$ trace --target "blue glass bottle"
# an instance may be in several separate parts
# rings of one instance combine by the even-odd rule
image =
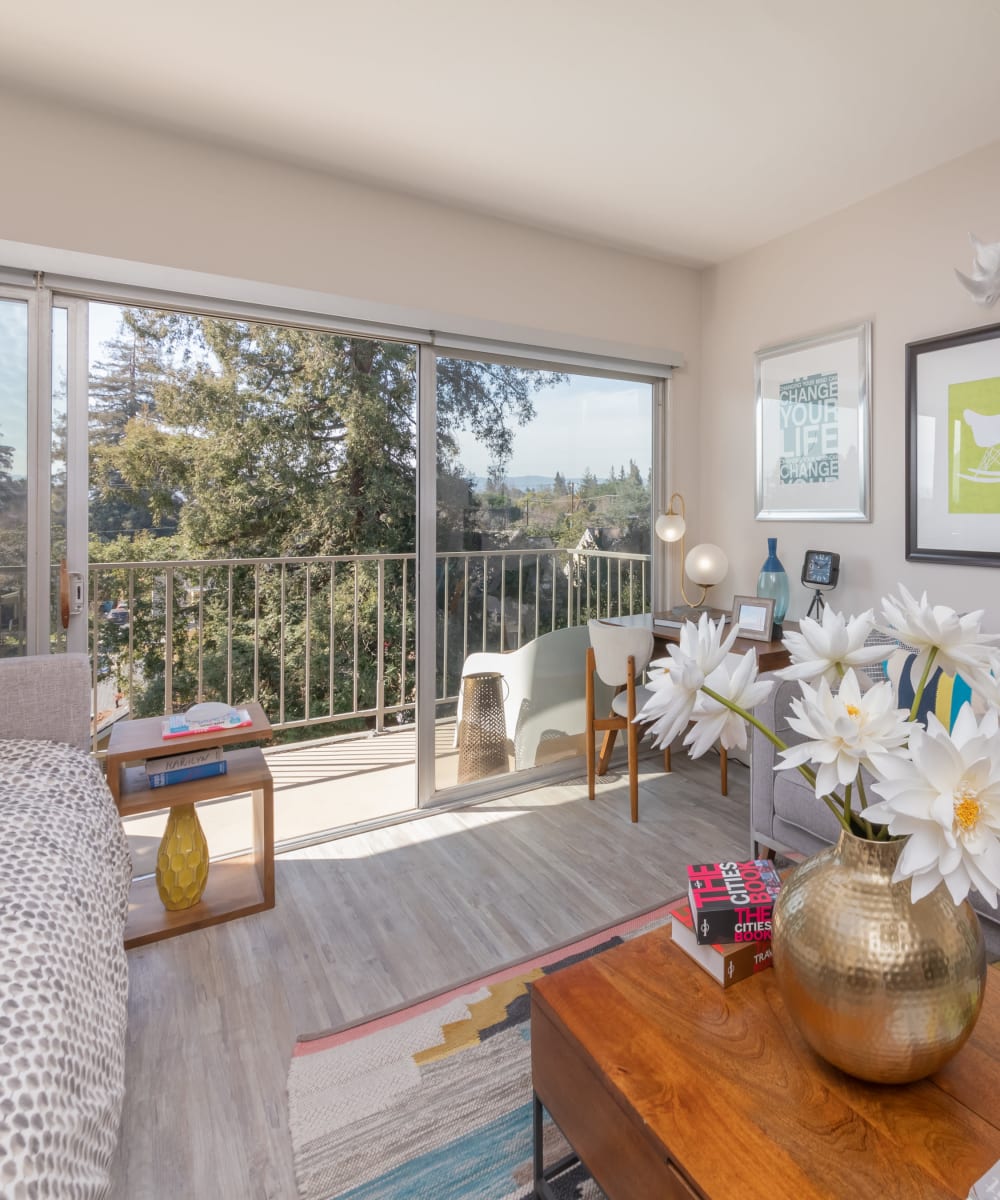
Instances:
[[[788,577],[782,564],[777,556],[777,537],[771,537],[767,539],[768,549],[768,556],[761,569],[758,579],[756,593],[760,597],[774,598],[775,602],[773,619],[776,633],[780,637],[781,626],[789,606],[789,588]]]

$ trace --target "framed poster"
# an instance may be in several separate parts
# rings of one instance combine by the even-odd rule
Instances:
[[[800,341],[762,349],[755,354],[756,421],[756,516],[757,520],[870,521],[870,434],[871,322],[866,322]]]
[[[1000,324],[906,344],[906,556],[908,560],[1000,567]]]

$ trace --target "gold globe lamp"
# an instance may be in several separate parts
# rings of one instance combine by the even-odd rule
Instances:
[[[686,510],[683,497],[677,491],[671,495],[667,512],[660,515],[655,522],[655,532],[667,544],[680,542],[680,551],[683,563],[680,590],[685,603],[672,609],[675,614],[690,617],[711,610],[705,602],[709,589],[722,581],[728,572],[728,560],[723,550],[715,544],[709,543],[698,544],[685,554]],[[694,601],[688,596],[684,583],[684,574],[696,585],[701,588],[701,595]]]

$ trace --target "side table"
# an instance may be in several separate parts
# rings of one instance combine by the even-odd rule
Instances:
[[[190,908],[170,912],[163,907],[153,877],[132,881],[124,946],[129,948],[275,907],[273,782],[265,757],[258,747],[225,751],[227,774],[149,789],[142,764],[146,760],[201,749],[272,738],[271,726],[259,702],[244,704],[252,719],[251,726],[163,740],[162,716],[120,721],[113,727],[106,758],[107,780],[120,814],[124,817],[251,792],[253,800],[253,849],[250,854],[212,863],[202,898]]]

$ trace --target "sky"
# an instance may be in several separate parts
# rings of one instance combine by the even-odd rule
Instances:
[[[14,447],[12,475],[25,478],[27,471],[27,431],[26,408],[27,380],[27,307],[24,302],[0,298],[0,444]]]
[[[651,465],[651,423],[652,385],[575,375],[559,386],[532,393],[537,417],[528,425],[516,430],[512,457],[506,468],[507,477],[534,475],[553,477],[558,470],[567,479],[581,478],[589,467],[599,480],[606,479],[611,468],[627,467],[631,458],[635,460],[645,479]],[[490,467],[487,451],[469,434],[458,435],[459,457],[467,475],[486,476]]]

